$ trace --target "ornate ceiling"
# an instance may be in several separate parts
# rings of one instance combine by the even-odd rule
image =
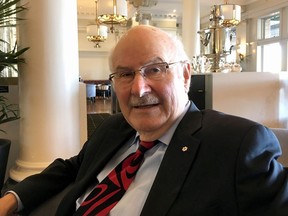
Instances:
[[[162,17],[173,16],[181,16],[182,12],[182,0],[158,0],[158,2],[156,6],[150,7],[148,7],[144,10],[148,10],[156,16]],[[199,0],[200,2],[200,13],[201,17],[209,15],[211,6],[214,5],[224,4],[226,2],[233,4],[244,5],[252,3],[260,0],[232,0],[228,1],[222,0],[213,0],[213,5],[211,0]],[[95,0],[77,0],[78,11],[78,15],[82,18],[87,18],[95,16]],[[100,5],[101,1],[107,1],[105,0],[98,0]],[[173,10],[177,10],[174,13]]]
[[[150,2],[154,3],[157,2],[156,6],[146,7],[140,7],[141,14],[151,14],[153,22],[152,25],[159,26],[163,27],[164,26],[170,27],[182,22],[182,0],[142,0],[146,2]],[[78,18],[78,28],[84,30],[88,24],[94,24],[96,15],[95,10],[95,0],[77,0]],[[225,4],[226,2],[225,0],[200,0],[200,15],[201,19],[205,22],[210,19],[209,17],[211,6],[216,5]],[[237,4],[242,6],[261,0],[231,0],[227,2],[229,4]],[[135,16],[136,8],[132,4],[128,4],[128,18]],[[98,5],[101,4],[101,1],[108,1],[106,0],[98,0]],[[132,0],[128,0],[126,1],[132,2]],[[136,1],[142,1],[138,0]]]

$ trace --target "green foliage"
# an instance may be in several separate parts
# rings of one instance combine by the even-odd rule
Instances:
[[[14,66],[19,63],[24,63],[25,61],[24,59],[19,57],[21,55],[29,49],[28,47],[22,49],[17,51],[17,43],[14,44],[13,50],[6,52],[4,52],[0,50],[0,73],[5,67],[9,67],[16,71],[17,71],[17,68]],[[6,43],[6,42],[2,40],[2,42]]]
[[[22,19],[15,16],[15,15],[20,12],[27,9],[23,6],[17,6],[17,4],[21,1],[19,0],[0,0],[0,27],[7,27],[16,26],[16,22],[15,21],[20,20]]]
[[[11,27],[17,26],[16,25],[17,21],[22,19],[16,16],[16,14],[25,10],[27,9],[23,6],[18,6],[17,4],[21,1],[19,0],[0,0],[0,28]],[[30,48],[24,48],[20,50],[17,50],[17,44],[16,42],[12,50],[0,50],[0,72],[5,68],[10,68],[16,71],[18,69],[14,66],[20,63],[25,63],[24,59],[19,57],[21,55],[29,49]],[[1,39],[0,38],[0,42],[4,44],[9,44],[8,42]]]
[[[13,27],[17,26],[17,21],[23,20],[15,15],[21,12],[27,9],[22,5],[19,6],[20,0],[0,0],[0,28]],[[0,50],[0,73],[5,68],[10,68],[17,71],[16,65],[19,63],[24,63],[24,58],[19,57],[30,48],[25,48],[18,50],[17,48],[17,44],[16,42],[12,49],[13,50]],[[19,119],[19,110],[18,105],[9,103],[6,97],[0,95],[0,124],[1,124]],[[3,47],[7,46],[8,42],[0,38],[0,43],[2,43]],[[0,131],[5,132],[1,128]]]
[[[7,98],[3,96],[0,95],[0,124],[1,124],[12,121],[16,120],[20,118],[19,113],[18,105],[16,104],[11,104],[7,103]],[[0,131],[4,132],[4,131],[0,129]]]

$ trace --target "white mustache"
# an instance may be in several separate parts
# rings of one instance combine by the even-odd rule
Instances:
[[[157,104],[159,103],[159,99],[155,96],[150,94],[146,94],[148,95],[145,95],[141,97],[132,96],[130,99],[130,105],[134,107],[145,106],[147,106]]]

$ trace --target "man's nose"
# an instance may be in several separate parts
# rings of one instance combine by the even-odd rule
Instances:
[[[148,86],[148,81],[144,75],[142,74],[140,70],[136,72],[135,73],[132,85],[132,90],[131,88],[132,93],[140,97],[144,95],[146,93],[151,91],[151,89],[149,85]]]

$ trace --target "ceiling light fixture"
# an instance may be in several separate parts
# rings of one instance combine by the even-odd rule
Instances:
[[[104,42],[107,39],[108,35],[108,27],[103,25],[100,25],[97,19],[98,4],[98,0],[95,0],[95,4],[96,24],[88,25],[86,28],[87,37],[88,41],[95,43],[95,48],[100,48],[100,42]]]
[[[111,25],[110,30],[111,33],[115,32],[114,25],[125,25],[127,21],[127,1],[125,0],[98,0],[100,4],[99,5],[99,15],[97,19],[100,24],[106,24]]]
[[[225,0],[225,4],[219,5],[221,6],[222,14],[224,18],[222,24],[225,27],[230,27],[235,26],[239,24],[241,20],[241,6],[233,4],[229,4],[227,0]]]
[[[143,7],[149,7],[156,6],[158,2],[158,0],[126,0],[136,8]]]

